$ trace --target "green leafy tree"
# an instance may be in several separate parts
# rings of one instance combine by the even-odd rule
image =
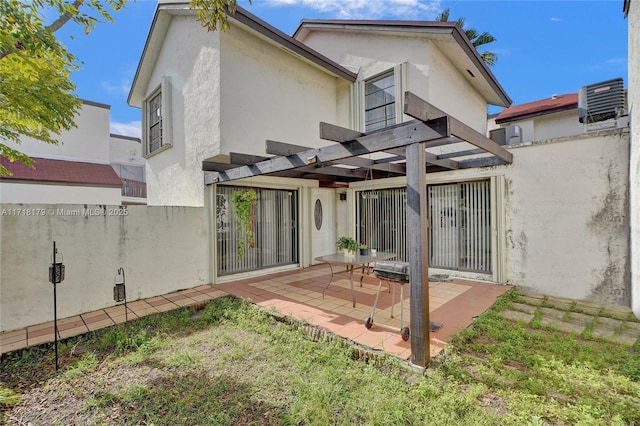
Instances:
[[[88,35],[100,22],[114,22],[112,15],[123,8],[129,0],[0,0],[0,155],[12,162],[17,160],[33,168],[33,162],[29,157],[4,142],[19,144],[21,137],[29,137],[46,143],[57,144],[60,133],[75,126],[75,117],[82,102],[74,93],[75,87],[70,78],[71,73],[79,68],[77,60],[55,36],[56,31],[68,24],[80,25]],[[227,15],[235,11],[236,0],[191,0],[191,7],[196,9],[197,18],[207,30],[228,29]],[[0,164],[0,175],[6,175],[10,172]],[[53,20],[47,20],[44,16],[53,16]]]
[[[478,31],[472,28],[465,28],[465,19],[461,17],[456,21],[476,49],[481,46],[494,42],[496,39],[490,33],[486,32],[479,33]],[[485,51],[479,53],[484,62],[492,67],[497,61],[497,55],[495,52]],[[450,12],[449,8],[446,8],[436,17],[436,21],[443,22],[449,22],[450,16]]]

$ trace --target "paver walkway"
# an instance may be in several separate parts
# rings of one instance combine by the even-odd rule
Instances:
[[[550,296],[530,292],[518,291],[518,299],[522,302],[512,303],[511,308],[504,310],[499,313],[502,317],[529,324],[535,322],[541,325],[572,333],[597,337],[623,344],[632,345],[640,339],[640,321],[629,308],[616,305],[609,305]]]

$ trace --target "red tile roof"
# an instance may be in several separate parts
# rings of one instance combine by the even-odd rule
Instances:
[[[558,95],[550,98],[514,106],[504,109],[496,118],[496,123],[500,124],[509,121],[519,120],[536,116],[574,109],[577,109],[578,95],[576,92],[571,94]]]
[[[0,164],[13,173],[11,176],[0,176],[0,180],[21,180],[41,182],[56,182],[56,183],[95,186],[122,187],[122,182],[110,165],[60,160],[37,158],[33,158],[36,169],[32,169],[18,162],[11,162],[6,158],[0,155]]]

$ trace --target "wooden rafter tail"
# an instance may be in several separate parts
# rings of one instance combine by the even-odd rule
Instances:
[[[356,139],[365,135],[366,134],[354,130],[323,122],[320,122],[319,126],[320,134],[320,139],[328,140],[340,143]]]
[[[206,160],[202,162],[202,171],[215,172],[224,171],[239,167],[241,166],[239,164],[221,163],[222,162],[206,161]]]
[[[479,148],[494,155],[508,163],[513,162],[513,157],[512,153],[454,117],[448,116],[450,120],[450,134]],[[411,92],[407,91],[404,98],[404,113],[421,121],[426,121],[438,117],[447,116],[443,111],[432,105]]]
[[[230,163],[240,165],[251,165],[263,161],[267,160],[271,157],[262,156],[258,155],[239,153],[229,152]]]
[[[458,169],[459,165],[457,161],[450,159],[440,159],[434,154],[425,151],[425,158],[427,163],[442,167],[448,169]]]
[[[265,140],[265,152],[270,155],[282,156],[286,156],[295,154],[306,151],[310,150],[313,148],[304,146],[291,144],[272,140]]]

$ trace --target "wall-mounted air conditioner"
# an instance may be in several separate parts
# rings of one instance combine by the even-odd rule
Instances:
[[[491,139],[500,145],[506,145],[517,144],[522,143],[522,130],[520,126],[516,125],[512,125],[503,127],[492,130],[489,133]]]
[[[578,94],[578,104],[579,122],[587,124],[603,121],[614,118],[618,118],[625,114],[625,97],[622,77],[581,87]]]

